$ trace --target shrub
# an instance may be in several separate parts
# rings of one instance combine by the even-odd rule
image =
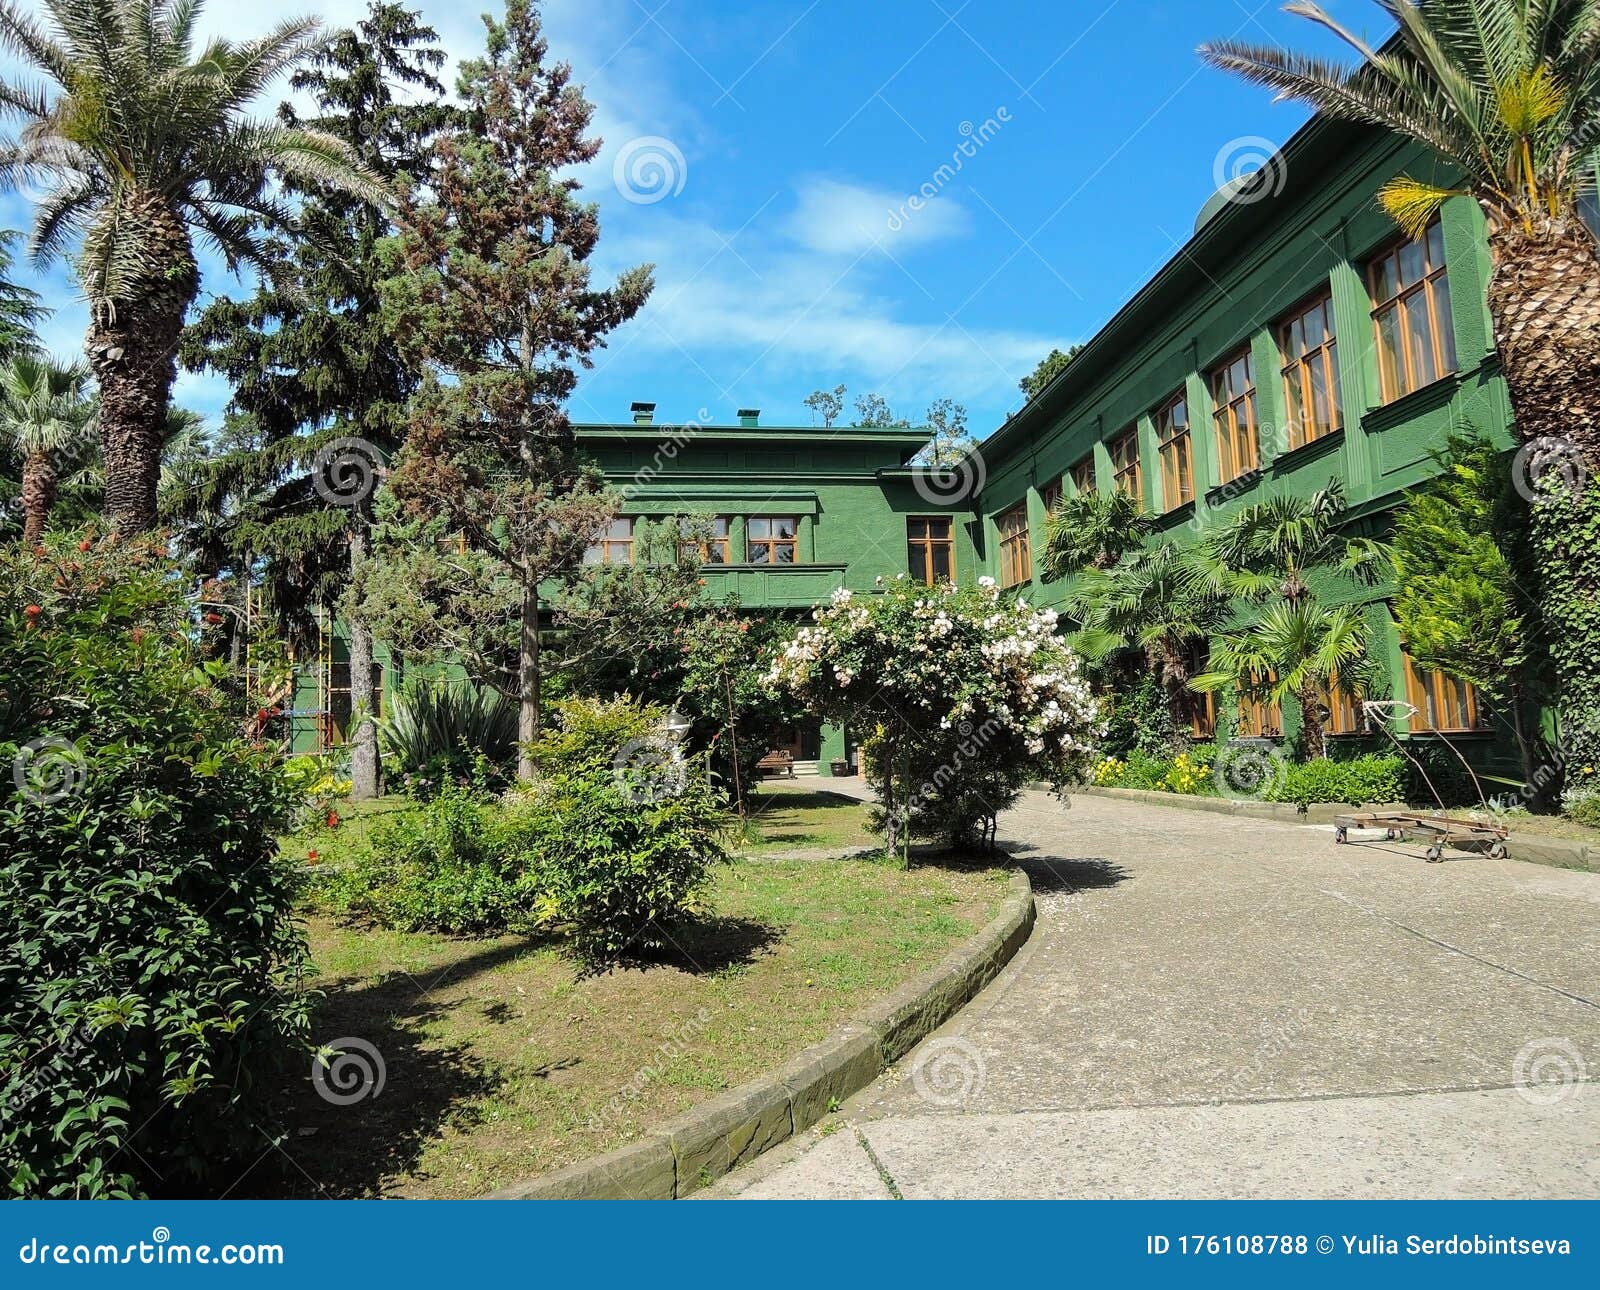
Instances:
[[[1571,790],[1563,796],[1562,803],[1563,813],[1574,822],[1594,828],[1600,828],[1600,792],[1592,788]]]
[[[1110,755],[1125,756],[1136,751],[1152,757],[1169,756],[1173,748],[1181,743],[1181,736],[1174,726],[1167,697],[1154,677],[1144,673],[1134,681],[1119,683],[1108,705],[1107,727],[1102,746]]]
[[[501,694],[463,682],[421,680],[406,684],[392,699],[388,715],[378,723],[380,744],[389,769],[402,775],[406,792],[422,801],[433,795],[447,782],[503,783],[516,757],[518,721],[517,706]]]
[[[1405,800],[1406,765],[1402,758],[1391,755],[1367,754],[1340,762],[1324,758],[1288,765],[1285,774],[1276,780],[1267,795],[1268,800],[1298,803],[1302,807],[1315,803],[1386,803]]]
[[[1177,755],[1167,767],[1159,782],[1159,788],[1163,791],[1187,795],[1201,795],[1214,793],[1214,784],[1211,763],[1201,761],[1191,753],[1185,752]]]
[[[595,771],[611,771],[621,753],[630,746],[663,735],[666,714],[660,706],[621,696],[607,700],[579,697],[558,700],[554,705],[553,721],[533,747],[534,761],[541,775],[550,776]]]
[[[179,582],[158,548],[94,551],[54,543],[47,554],[0,553],[0,882],[0,917],[10,949],[0,962],[0,1171],[15,1196],[115,1196],[193,1190],[215,1173],[237,1178],[239,1158],[255,1159],[263,1149],[261,1103],[292,1061],[303,1078],[310,1052],[305,996],[297,987],[308,956],[292,911],[292,876],[277,856],[274,836],[293,800],[273,753],[242,739],[243,722],[224,708],[222,667],[198,661]],[[22,757],[23,786],[12,776]]]

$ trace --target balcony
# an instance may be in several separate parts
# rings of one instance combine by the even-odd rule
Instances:
[[[847,563],[804,563],[788,565],[749,564],[702,565],[701,576],[705,579],[707,594],[719,599],[734,594],[744,608],[807,608],[827,600],[835,590],[845,585]]]

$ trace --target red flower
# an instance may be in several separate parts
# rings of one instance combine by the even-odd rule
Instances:
[[[83,539],[78,545],[79,552],[85,552],[89,551],[91,547],[91,542],[87,539]]]
[[[310,864],[316,864],[318,861],[318,851],[315,849],[310,849],[307,854],[307,859]]]
[[[24,613],[28,618],[36,618],[42,614],[42,607],[37,604],[30,604],[25,607]]]
[[[223,622],[223,618],[220,614],[213,612],[207,612],[204,616],[204,620],[207,624],[216,625]]]

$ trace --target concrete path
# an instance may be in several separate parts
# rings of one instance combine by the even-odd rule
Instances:
[[[1031,872],[1040,918],[1031,942],[1001,977],[952,1022],[816,1130],[722,1181],[712,1195],[749,1197],[1600,1197],[1600,876],[1448,851],[1446,864],[1423,864],[1419,847],[1399,843],[1335,846],[1331,831],[1093,798],[1075,799],[1069,809],[1035,792],[1001,820],[1001,838]]]

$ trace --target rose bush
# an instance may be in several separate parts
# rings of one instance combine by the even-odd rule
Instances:
[[[1077,658],[1055,633],[1056,613],[1004,596],[987,577],[974,586],[925,586],[902,576],[886,584],[882,594],[862,597],[841,588],[778,654],[767,676],[818,714],[859,734],[868,781],[881,797],[890,847],[904,841],[903,824],[917,835],[941,837],[954,844],[993,841],[994,816],[1012,802],[1028,780],[1043,780],[1059,788],[1084,776],[1104,727],[1098,703],[1081,674]]]

